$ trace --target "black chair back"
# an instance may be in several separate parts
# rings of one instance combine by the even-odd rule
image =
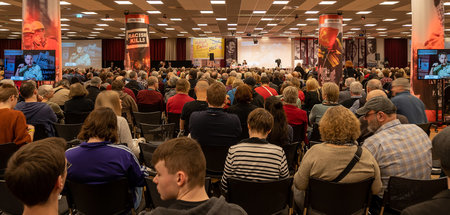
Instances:
[[[447,189],[447,179],[443,178],[430,180],[417,180],[391,176],[389,180],[388,187],[388,191],[385,192],[383,199],[383,204],[386,208],[386,206],[395,211],[401,212],[404,209],[408,207],[424,201],[431,200],[433,196],[442,191]]]
[[[65,119],[65,124],[83,124],[85,120],[88,116],[91,113],[89,112],[66,112],[64,113]]]
[[[3,179],[4,177],[4,172],[6,169],[8,160],[20,147],[14,143],[7,143],[3,144],[0,144],[0,179]]]
[[[66,141],[70,141],[78,138],[77,137],[77,136],[81,130],[82,124],[62,124],[56,123],[54,124],[55,128],[57,137],[61,137],[65,139]]]
[[[140,142],[139,145],[140,151],[140,155],[141,159],[143,162],[147,167],[153,167],[152,162],[151,164],[152,156],[152,155],[158,146],[159,144],[150,143],[146,143]]]
[[[46,127],[45,129],[45,125],[41,124],[37,124],[32,126],[34,126],[35,127],[35,131],[33,139],[33,141],[36,141],[44,139],[50,137],[50,135],[48,133]]]
[[[296,142],[294,143],[282,145],[282,147],[285,153],[286,157],[286,158],[290,172],[295,172],[298,165],[298,148],[300,144],[299,142]]]
[[[161,124],[161,113],[160,111],[156,111],[154,112],[144,112],[146,113],[140,112],[133,112],[134,119],[136,120],[136,126],[137,124],[138,128],[141,123],[150,124],[154,124],[156,125]]]
[[[143,113],[148,112],[157,112],[161,111],[161,106],[158,102],[157,104],[138,104],[137,103],[139,112]]]
[[[225,162],[228,152],[229,146],[213,146],[201,145],[202,150],[204,154],[206,161],[206,165],[207,175],[211,176],[212,177],[220,177],[223,173]]]
[[[11,193],[7,187],[6,183],[4,180],[0,180],[0,211],[8,214],[15,215],[21,215],[23,212],[23,208],[24,210],[23,204]]]
[[[431,125],[433,124],[429,123],[426,123],[422,124],[416,124],[417,126],[423,129],[425,133],[427,133],[428,136],[430,136],[431,130]]]
[[[311,210],[330,215],[346,215],[361,212],[357,214],[365,214],[370,204],[370,199],[372,194],[371,190],[371,186],[374,179],[372,177],[359,182],[353,183],[337,183],[315,178],[310,178],[307,191],[306,190],[305,205],[305,210]],[[343,194],[345,194],[345,198],[343,198]]]
[[[313,127],[310,138],[309,137],[309,141],[321,141],[321,137],[319,129],[319,125],[315,123],[314,122]]]
[[[290,203],[291,189],[293,177],[288,178],[276,181],[266,181],[258,182],[245,180],[234,178],[228,178],[228,202],[237,204],[243,208],[249,215],[272,214],[285,210]]]
[[[291,126],[293,129],[293,142],[301,142],[305,140],[306,133],[305,132],[305,128],[306,124],[302,124],[300,125],[291,125]]]
[[[133,200],[132,193],[130,190],[128,182],[126,178],[122,178],[117,180],[102,184],[82,184],[67,180],[66,184],[68,189],[67,199],[70,207],[79,211],[84,214],[109,215],[123,214],[129,211],[133,208]]]
[[[175,138],[177,133],[178,134],[180,126],[180,118],[181,114],[169,113],[168,114],[168,123],[174,123],[175,125],[175,131],[174,136]]]
[[[145,139],[147,142],[156,141],[165,141],[172,138],[175,130],[175,125],[174,123],[168,124],[164,124],[160,125],[156,124],[149,124],[141,123],[140,125],[142,134]]]

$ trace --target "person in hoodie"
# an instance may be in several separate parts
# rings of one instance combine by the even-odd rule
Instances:
[[[176,199],[176,201],[167,208],[159,207],[151,211],[146,213],[146,215],[163,215],[194,214],[198,215],[229,214],[238,215],[247,214],[240,206],[233,204],[227,203],[223,195],[219,198],[215,197],[209,198],[205,190],[206,160],[199,144],[193,139],[184,137],[169,140],[158,146],[153,155],[152,162],[158,174],[154,177],[153,182],[157,184],[157,188],[162,200]]]
[[[33,81],[27,81],[22,84],[19,91],[22,96],[25,100],[25,101],[20,102],[15,106],[15,110],[19,110],[24,114],[26,118],[27,124],[30,124],[34,126],[39,125],[43,125],[45,128],[48,136],[51,137],[55,136],[55,132],[53,127],[53,123],[57,122],[57,117],[51,107],[45,103],[39,101],[38,96],[38,92],[36,87],[36,83]]]

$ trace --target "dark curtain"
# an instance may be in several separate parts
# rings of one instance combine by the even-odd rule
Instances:
[[[384,50],[385,60],[388,60],[390,68],[391,67],[398,67],[402,68],[407,66],[407,60],[408,62],[407,55],[407,39],[385,39],[384,44]]]
[[[0,59],[4,59],[4,50],[7,49],[21,49],[21,39],[0,39]]]
[[[164,61],[165,59],[165,39],[150,39],[150,55],[151,61]],[[177,42],[177,47],[178,45],[178,40]],[[178,53],[177,56],[178,58]]]
[[[185,61],[186,59],[186,38],[177,38],[176,51],[176,56],[177,54],[176,60],[179,61]]]
[[[122,39],[103,39],[102,42],[102,61],[122,61],[124,60],[125,50],[125,41]]]

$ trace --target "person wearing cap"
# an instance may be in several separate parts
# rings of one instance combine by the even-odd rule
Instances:
[[[33,49],[33,37],[34,33],[31,24],[24,24],[23,31],[23,49],[25,50],[29,50]]]
[[[405,78],[398,78],[393,81],[391,90],[393,95],[392,102],[394,103],[398,110],[397,112],[407,117],[410,123],[419,124],[426,123],[428,122],[427,117],[425,111],[425,105],[421,100],[414,96],[410,94],[410,81]]]
[[[363,144],[372,154],[379,164],[383,186],[383,190],[379,194],[373,198],[371,212],[376,213],[381,205],[383,192],[387,187],[390,176],[394,176],[422,180],[430,178],[432,166],[431,141],[426,133],[419,127],[413,124],[402,124],[396,117],[396,106],[387,98],[382,96],[378,96],[370,99],[362,108],[357,110],[357,115],[363,115],[368,122],[368,129],[375,134],[365,140]]]
[[[409,207],[402,211],[402,215],[408,215],[431,214],[450,214],[450,155],[450,141],[448,141],[450,137],[450,127],[447,127],[436,135],[432,141],[433,151],[436,156],[440,161],[442,169],[447,176],[447,183],[448,188],[435,195],[432,199]]]
[[[57,48],[57,42],[54,38],[46,37],[45,32],[45,28],[43,24],[39,21],[34,21],[30,24],[33,29],[34,34],[33,37],[33,49],[36,50],[56,50]]]

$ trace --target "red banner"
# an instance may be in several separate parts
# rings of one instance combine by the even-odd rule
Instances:
[[[126,37],[125,60],[125,69],[129,70],[133,70],[137,71],[142,70],[150,71],[150,51],[148,30],[149,22],[148,16],[143,14],[131,14],[125,16],[126,20]]]
[[[319,83],[322,84],[326,82],[334,82],[339,85],[342,77],[342,60],[343,56],[342,29],[342,15],[321,15],[319,21],[319,37],[318,41],[319,45],[318,53],[319,65]]]

